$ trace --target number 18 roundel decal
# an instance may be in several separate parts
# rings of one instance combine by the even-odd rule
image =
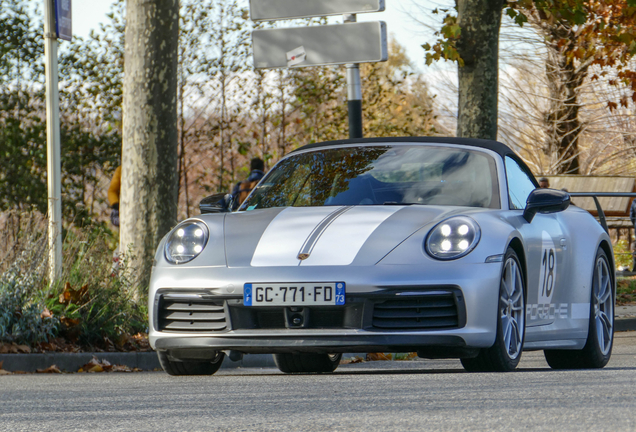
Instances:
[[[539,293],[538,304],[550,304],[554,293],[554,289],[556,285],[557,266],[556,253],[556,247],[550,235],[546,231],[542,231],[542,245],[540,265],[541,265],[539,283]]]

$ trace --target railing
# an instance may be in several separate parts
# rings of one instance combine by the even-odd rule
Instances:
[[[604,230],[609,234],[609,230],[604,212],[598,200],[598,197],[636,197],[636,193],[618,192],[574,192],[570,193],[568,192],[571,197],[592,197],[595,203],[597,209],[599,221]],[[616,276],[623,276],[623,277],[636,275],[636,273],[628,271],[626,272],[616,272]],[[632,255],[631,253],[628,254]]]
[[[597,209],[599,221],[604,230],[609,234],[609,230],[604,212],[598,200],[598,197],[636,197],[636,193],[618,192],[568,192],[571,197],[592,197],[595,203]]]

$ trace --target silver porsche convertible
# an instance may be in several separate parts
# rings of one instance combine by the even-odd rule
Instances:
[[[611,356],[614,325],[615,277],[611,240],[591,214],[571,204],[567,192],[539,188],[530,170],[512,150],[499,142],[454,138],[385,138],[336,141],[308,145],[290,153],[274,166],[235,213],[229,194],[205,198],[200,205],[202,215],[182,221],[163,239],[157,251],[149,291],[150,341],[167,373],[175,375],[214,374],[227,353],[233,360],[250,353],[272,353],[281,372],[334,372],[344,352],[415,352],[422,358],[459,358],[467,371],[511,371],[517,367],[523,350],[543,350],[548,364],[555,369],[604,367]]]

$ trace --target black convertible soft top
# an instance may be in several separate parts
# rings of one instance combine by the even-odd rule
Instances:
[[[420,143],[435,143],[463,145],[488,149],[494,151],[502,156],[509,155],[516,156],[516,154],[507,146],[499,142],[491,140],[468,138],[446,137],[389,137],[381,138],[361,138],[329,141],[305,145],[291,152],[292,153],[305,150],[336,145],[365,144],[374,143],[403,143],[407,142]]]

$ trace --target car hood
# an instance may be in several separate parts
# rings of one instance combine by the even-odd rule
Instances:
[[[374,265],[407,238],[427,224],[431,225],[452,215],[471,213],[473,209],[443,206],[357,206],[293,207],[268,209],[228,214],[224,222],[226,258],[228,267],[317,266]]]

